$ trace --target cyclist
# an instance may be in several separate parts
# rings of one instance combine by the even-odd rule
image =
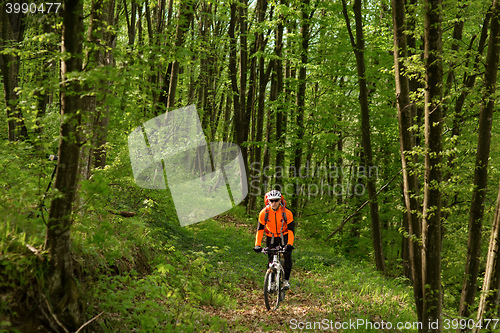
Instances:
[[[254,251],[258,253],[262,252],[261,241],[265,231],[267,247],[274,248],[280,245],[284,247],[285,251],[284,256],[284,270],[285,274],[284,279],[284,289],[287,290],[290,288],[289,279],[292,267],[292,261],[291,254],[293,249],[294,237],[294,229],[295,225],[292,212],[285,207],[285,202],[280,191],[273,190],[265,194],[265,201],[266,207],[260,211],[258,219],[258,227],[256,235]],[[269,263],[272,263],[272,255],[269,253]]]

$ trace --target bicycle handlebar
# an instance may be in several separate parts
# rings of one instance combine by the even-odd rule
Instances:
[[[275,248],[267,248],[269,247],[262,248],[262,249],[261,253],[268,254],[273,254],[284,253],[286,252],[283,247],[279,246]]]

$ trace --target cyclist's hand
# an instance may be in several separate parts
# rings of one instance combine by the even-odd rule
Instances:
[[[292,245],[288,244],[284,247],[285,252],[291,253],[294,248]]]
[[[256,246],[252,249],[257,253],[263,252],[262,251],[262,250],[261,246]]]

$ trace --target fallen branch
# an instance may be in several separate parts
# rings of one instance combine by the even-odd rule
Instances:
[[[42,293],[41,295],[44,299],[46,303],[48,311],[57,324],[63,329],[65,333],[70,333],[68,329],[62,324],[54,313],[50,304],[47,297]],[[46,318],[49,319],[50,322],[50,318]],[[54,328],[53,326],[52,328]]]
[[[335,231],[334,231],[324,240],[326,241],[328,240],[341,230],[342,230],[346,223],[360,211],[371,201],[369,200],[368,200],[362,204],[357,210],[346,218]],[[391,184],[396,177],[402,172],[402,168],[400,171],[393,176],[391,180],[379,189],[376,193],[375,198],[377,197],[379,193]]]
[[[103,311],[97,315],[82,325],[75,333],[78,333],[87,325],[98,318],[99,317],[105,312]]]

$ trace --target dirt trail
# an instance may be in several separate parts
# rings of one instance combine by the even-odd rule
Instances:
[[[292,332],[290,320],[305,321],[321,320],[331,314],[332,304],[323,298],[318,298],[318,295],[313,295],[302,288],[304,281],[316,278],[312,273],[294,267],[290,280],[291,284],[291,288],[286,295],[285,301],[281,303],[278,309],[273,311],[268,311],[264,302],[263,290],[264,270],[262,268],[262,280],[256,281],[242,280],[239,293],[232,295],[237,301],[237,306],[231,309],[222,307],[203,306],[202,309],[211,316],[217,316],[228,321],[230,329],[243,326],[247,332]],[[236,220],[227,217],[221,222],[242,228],[247,232],[254,234],[255,230],[247,225],[243,224]],[[325,307],[329,309],[327,314]]]
[[[233,296],[238,300],[236,309],[217,308],[206,306],[202,309],[212,316],[218,316],[228,321],[230,327],[245,326],[249,332],[290,332],[290,320],[294,319],[299,320],[310,321],[319,317],[326,317],[325,310],[318,299],[294,286],[294,282],[292,280],[292,288],[287,292],[285,301],[281,303],[278,309],[273,311],[268,311],[265,306],[264,301],[262,287],[255,282],[253,283],[249,282],[246,286],[242,286],[241,292]],[[300,281],[302,277],[296,274],[295,281]],[[295,272],[300,275],[304,273]]]

